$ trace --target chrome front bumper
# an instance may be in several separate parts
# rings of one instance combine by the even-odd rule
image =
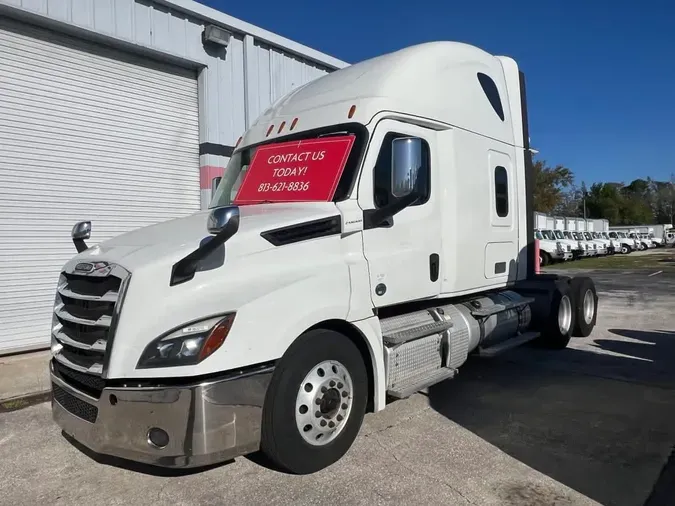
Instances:
[[[105,387],[98,399],[71,387],[50,364],[53,395],[52,404],[53,418],[63,431],[94,452],[163,467],[183,468],[204,466],[229,460],[259,450],[262,410],[266,391],[274,368],[186,385],[157,387]],[[168,436],[168,444],[161,448],[150,443],[149,431],[153,428],[162,429]]]

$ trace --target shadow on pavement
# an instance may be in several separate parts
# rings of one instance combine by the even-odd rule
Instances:
[[[641,332],[615,328],[609,332],[630,340],[597,339],[592,348],[552,351],[529,348],[518,349],[492,360],[471,359],[461,370],[457,378],[429,388],[429,397],[432,408],[527,465],[605,505],[642,505],[651,493],[675,441],[675,332]]]

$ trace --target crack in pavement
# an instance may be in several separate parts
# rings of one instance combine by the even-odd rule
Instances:
[[[388,449],[376,436],[374,439],[385,452],[392,457],[394,461],[411,474],[418,477],[443,485],[464,499],[467,503],[476,506],[478,505],[460,491],[444,480],[421,473],[405,464],[396,454],[393,450]]]

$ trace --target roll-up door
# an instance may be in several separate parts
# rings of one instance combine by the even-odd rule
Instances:
[[[75,221],[92,220],[92,245],[132,229],[193,213],[200,209],[198,118],[198,97],[196,71],[181,69],[0,18],[0,354],[49,345],[52,306],[59,269],[76,253],[69,234]]]

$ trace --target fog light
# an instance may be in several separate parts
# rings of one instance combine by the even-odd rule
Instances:
[[[166,431],[160,428],[154,427],[150,428],[147,434],[147,438],[148,444],[156,448],[161,449],[165,448],[169,443],[169,436]]]

